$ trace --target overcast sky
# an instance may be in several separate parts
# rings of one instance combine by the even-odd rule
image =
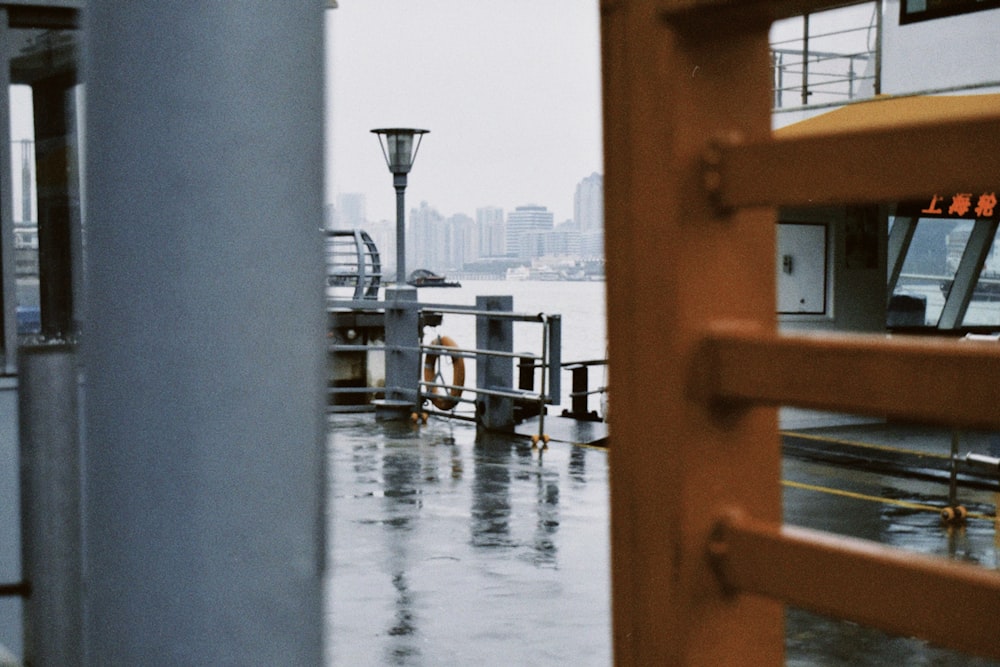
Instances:
[[[396,219],[393,183],[372,128],[407,127],[427,129],[406,190],[407,211],[425,200],[446,216],[461,212],[474,217],[476,208],[493,204],[509,211],[520,204],[541,204],[554,211],[556,224],[572,217],[575,185],[593,172],[602,172],[598,0],[339,0],[339,8],[327,12],[328,129],[327,202],[334,203],[338,193],[359,192],[366,194],[369,220]]]

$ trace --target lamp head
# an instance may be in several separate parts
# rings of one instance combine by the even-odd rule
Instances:
[[[423,135],[430,130],[406,128],[384,128],[370,130],[377,134],[388,168],[392,174],[405,174],[409,172],[415,159]]]

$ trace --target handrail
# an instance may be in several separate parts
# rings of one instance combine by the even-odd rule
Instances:
[[[479,310],[472,308],[423,306],[420,311],[424,313],[461,314],[528,322],[543,322],[545,318],[549,316],[544,313],[535,313],[531,314],[499,311]]]
[[[442,389],[451,392],[449,400],[457,404],[461,402],[478,402],[460,399],[461,391],[469,391],[477,397],[484,396],[513,399],[525,403],[535,403],[538,418],[539,432],[532,442],[544,444],[549,440],[544,431],[545,405],[553,402],[553,396],[559,397],[560,385],[558,374],[560,367],[558,334],[553,339],[553,329],[560,326],[561,319],[559,315],[540,313],[528,314],[502,310],[485,310],[480,307],[467,307],[444,305],[418,304],[419,315],[455,314],[495,320],[538,323],[542,325],[541,354],[537,355],[521,352],[477,348],[462,348],[433,344],[420,344],[418,349],[425,354],[432,353],[440,357],[445,355],[455,357],[483,359],[487,358],[528,360],[533,368],[541,368],[540,391],[536,393],[510,387],[484,386],[461,387],[434,381],[419,380],[417,394],[420,402],[434,397],[433,389]]]
[[[940,645],[953,645],[960,634],[962,647],[982,655],[1000,659],[1000,643],[991,622],[1000,606],[1000,576],[979,566],[904,551],[865,540],[842,537],[796,527],[782,527],[737,513],[721,518],[711,536],[706,550],[725,589],[731,593],[754,593],[780,600],[817,613],[851,619],[893,634],[918,635]]]

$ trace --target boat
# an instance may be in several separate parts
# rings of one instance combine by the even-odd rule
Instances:
[[[971,297],[972,301],[980,301],[995,302],[1000,301],[1000,275],[993,273],[988,274],[984,272],[977,282]],[[950,294],[954,280],[948,279],[940,282],[940,289],[943,296],[947,299]]]
[[[417,269],[410,274],[407,284],[416,287],[461,287],[461,283],[457,281],[450,281],[445,277],[434,273],[426,269]]]

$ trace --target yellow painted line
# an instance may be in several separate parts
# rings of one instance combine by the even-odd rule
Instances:
[[[780,435],[794,437],[809,440],[839,444],[884,451],[894,453],[909,454],[949,460],[951,458],[950,454],[938,453],[894,447],[890,446],[851,440],[831,438],[822,436],[808,434],[792,431],[780,431]],[[950,442],[947,444],[950,449]]]
[[[932,512],[938,515],[943,508],[936,506],[899,500],[878,496],[864,494],[838,489],[786,480],[782,480],[782,485],[788,487],[840,496],[854,499],[881,503],[915,510]],[[967,517],[994,521],[998,517],[994,515],[970,512]]]

